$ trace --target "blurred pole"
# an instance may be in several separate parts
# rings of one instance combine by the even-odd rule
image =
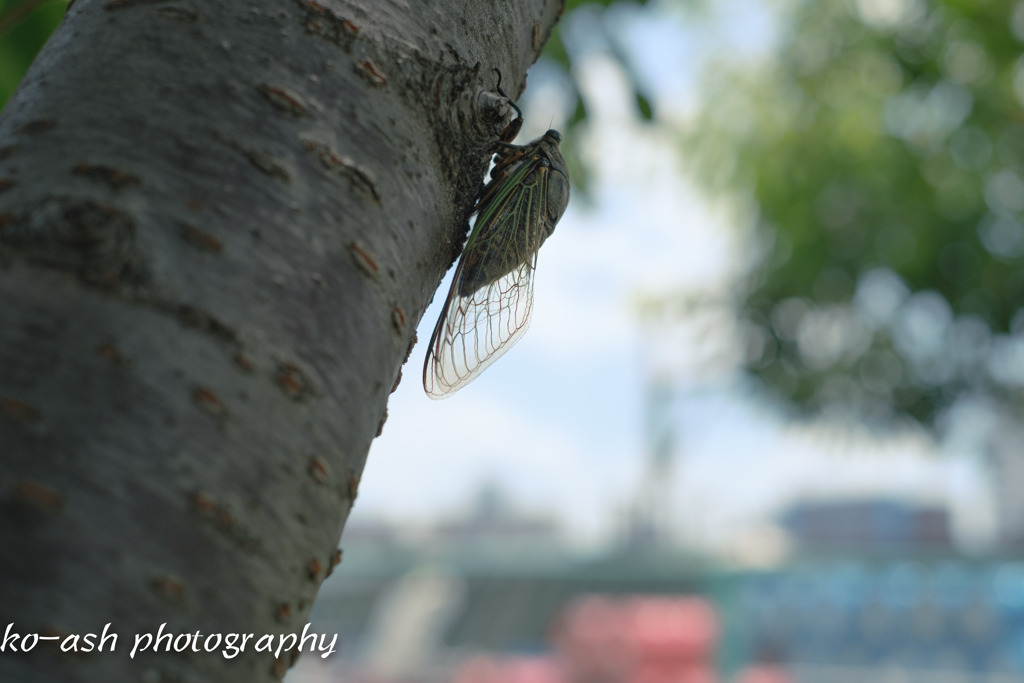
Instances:
[[[677,423],[672,411],[676,389],[680,351],[667,341],[673,337],[672,328],[680,326],[682,320],[666,314],[664,302],[647,300],[638,307],[641,321],[644,405],[643,431],[645,462],[644,470],[633,509],[629,541],[630,545],[657,547],[666,545],[671,539],[672,499]]]
[[[673,504],[673,491],[678,489],[677,466],[680,437],[680,405],[697,399],[699,392],[723,383],[733,377],[739,362],[739,337],[732,310],[727,302],[690,293],[640,298],[636,307],[641,326],[641,343],[645,398],[644,415],[645,470],[634,507],[630,541],[653,545],[663,544],[670,538],[687,546],[700,535],[699,525],[701,516],[697,499],[687,499],[688,510],[677,510]],[[676,529],[671,523],[677,513],[687,522]]]
[[[669,375],[651,374],[647,379],[645,406],[645,447],[647,460],[644,484],[642,488],[640,504],[646,503],[646,519],[651,545],[665,545],[671,535],[672,503],[672,485],[674,472],[675,442],[675,422],[672,415],[672,404],[674,385]]]

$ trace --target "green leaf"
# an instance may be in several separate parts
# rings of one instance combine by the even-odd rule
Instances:
[[[0,26],[9,25],[9,29],[0,33],[0,110],[5,105],[40,50],[63,17],[67,2],[48,2],[36,7],[27,16],[21,17],[23,10],[32,8],[29,0],[23,0],[19,3],[8,2],[0,4]]]
[[[652,107],[649,101],[639,90],[635,90],[634,93],[636,103],[642,119],[649,122],[653,120],[654,116]]]
[[[576,106],[573,113],[567,123],[567,128],[572,128],[586,119],[587,115],[586,108],[583,100],[577,92],[576,102]]]

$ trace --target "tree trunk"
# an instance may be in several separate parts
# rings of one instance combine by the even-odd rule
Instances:
[[[301,633],[318,587],[340,557],[336,544],[356,494],[369,445],[385,423],[387,401],[412,346],[417,322],[460,247],[491,146],[511,112],[495,89],[498,69],[509,94],[516,92],[561,9],[561,0],[411,3],[393,0],[77,0],[0,118],[0,635],[0,681],[263,681],[282,677],[294,655],[252,651],[261,634]],[[130,654],[136,634],[154,633],[165,622],[164,633],[200,635],[184,652]],[[113,651],[61,654],[74,635],[99,634],[107,623],[118,638]],[[244,653],[233,658],[210,637],[254,633]],[[11,634],[59,635],[22,654],[32,639],[11,642]]]

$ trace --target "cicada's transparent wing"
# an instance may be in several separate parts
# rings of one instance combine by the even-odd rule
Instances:
[[[528,327],[533,304],[533,276],[536,264],[536,251],[532,259],[468,296],[460,296],[454,286],[450,292],[446,310],[434,334],[424,370],[424,386],[429,396],[441,399],[466,385],[518,341]]]
[[[455,273],[443,312],[433,333],[424,366],[424,388],[432,398],[442,398],[466,385],[518,341],[527,329],[533,304],[533,280],[539,247],[548,233],[544,211],[548,168],[536,162],[519,169],[480,211],[480,215]]]

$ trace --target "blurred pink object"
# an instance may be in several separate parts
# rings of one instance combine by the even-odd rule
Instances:
[[[745,669],[738,674],[735,683],[793,683],[793,679],[789,675],[784,669],[777,666],[769,665],[757,665]]]
[[[596,595],[579,599],[564,611],[555,636],[556,645],[566,663],[567,683],[714,683],[714,657],[718,634],[716,613],[709,603],[700,598],[672,596],[639,596],[618,598]]]
[[[531,657],[497,658],[480,656],[468,660],[462,663],[456,673],[452,683],[565,683],[566,680],[561,669],[555,661],[547,657]]]
[[[635,654],[641,660],[669,660],[694,663],[708,661],[713,655],[718,633],[715,612],[707,602],[699,598],[675,598],[644,597],[628,599],[622,607],[625,631]]]

